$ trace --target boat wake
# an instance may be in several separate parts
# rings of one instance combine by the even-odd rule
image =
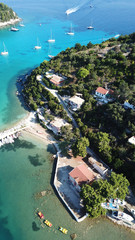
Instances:
[[[71,8],[65,11],[67,12],[64,12],[68,15],[75,12],[79,10],[80,6],[76,6],[78,7]]]

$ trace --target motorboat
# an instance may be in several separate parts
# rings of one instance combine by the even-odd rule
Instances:
[[[55,57],[53,55],[49,55],[47,56],[51,59]]]
[[[91,25],[86,28],[91,30],[95,28]]]
[[[10,30],[15,32],[19,31],[19,29],[14,27],[13,26]]]
[[[60,231],[65,234],[69,233],[68,232],[68,230],[62,227],[59,227],[59,231]]]
[[[48,227],[52,227],[52,223],[47,220],[44,220],[44,225],[45,223]]]
[[[123,212],[119,211],[112,211],[112,216],[117,219],[119,220],[123,220],[121,221],[129,223],[135,220],[134,219],[132,216],[131,216]]]
[[[66,10],[65,14],[66,12],[66,15],[68,15],[77,11],[78,9],[79,11],[79,6],[77,6],[77,7]]]
[[[40,219],[44,219],[44,215],[40,212],[42,211],[38,211],[37,214],[40,218]]]

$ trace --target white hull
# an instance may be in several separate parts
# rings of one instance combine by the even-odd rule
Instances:
[[[20,30],[19,29],[12,27],[11,30],[12,31],[16,32]]]
[[[35,50],[36,48],[37,50],[42,48],[40,47],[42,46],[35,46]]]
[[[2,52],[1,51],[1,55],[8,55],[8,52],[6,51]]]
[[[19,26],[24,27],[25,25],[24,24],[20,24]]]
[[[48,42],[53,42],[51,43],[55,42],[55,39],[49,39]]]
[[[49,55],[47,56],[51,59],[55,57],[53,55]]]
[[[70,35],[74,35],[74,33],[73,32],[69,32],[66,34]]]
[[[86,28],[88,29],[94,29],[94,27],[90,26],[88,27]]]
[[[66,10],[65,14],[66,13],[68,15],[77,11],[78,9],[79,11],[79,7],[75,7],[77,8],[73,8]]]

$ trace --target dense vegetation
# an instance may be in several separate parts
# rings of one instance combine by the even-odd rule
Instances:
[[[13,19],[17,18],[17,17],[16,13],[12,12],[14,11],[6,5],[2,3],[0,3],[0,22],[5,22],[11,20],[9,19]]]
[[[27,95],[27,100],[31,107],[36,110],[38,106],[45,106],[45,100],[49,99],[50,104],[49,105],[54,114],[63,114],[63,109],[52,96],[48,98],[43,87],[36,79],[37,74],[43,74],[43,81],[46,85],[58,89],[60,95],[69,95],[73,96],[77,93],[81,93],[85,101],[80,110],[74,113],[75,118],[81,131],[82,135],[85,139],[86,147],[88,142],[89,142],[91,148],[112,168],[117,172],[125,174],[133,185],[135,181],[135,146],[128,143],[128,138],[135,134],[135,111],[123,108],[123,103],[126,100],[135,105],[135,39],[135,33],[129,35],[121,36],[117,39],[113,38],[100,44],[93,45],[92,43],[88,43],[87,46],[82,46],[78,43],[73,48],[68,48],[60,53],[53,59],[48,62],[44,61],[39,67],[34,70],[26,83],[24,91],[25,95]],[[95,91],[98,86],[114,90],[114,102],[102,105],[99,106],[93,96]],[[48,69],[53,69],[58,73],[65,75],[67,79],[64,83],[64,87],[56,87],[48,81],[44,74]],[[77,140],[70,131],[70,140],[73,144],[73,148],[75,153],[84,155],[85,149],[82,149],[81,141]],[[78,137],[80,137],[79,133],[75,130]]]
[[[87,184],[83,185],[81,191],[81,196],[83,200],[84,205],[86,209],[86,211],[89,215],[91,217],[97,217],[106,213],[106,210],[102,208],[101,203],[107,202],[108,201],[113,198],[114,199],[118,198],[122,200],[125,199],[127,192],[128,194],[128,189],[129,183],[127,179],[121,174],[117,174],[113,172],[112,172],[110,177],[109,177],[108,181],[106,180],[101,179],[93,182],[92,186],[91,186]]]

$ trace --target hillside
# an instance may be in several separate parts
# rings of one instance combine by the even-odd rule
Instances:
[[[3,3],[0,3],[0,22],[6,22],[12,19],[14,19],[18,18],[17,14],[9,7]]]
[[[87,46],[82,46],[78,43],[73,48],[68,48],[60,53],[48,62],[44,61],[39,67],[32,71],[25,85],[24,93],[26,97],[26,100],[35,111],[39,106],[45,107],[44,102],[47,98],[42,85],[36,79],[37,74],[41,74],[43,77],[42,81],[49,87],[58,89],[60,96],[64,95],[73,96],[77,93],[81,94],[85,101],[79,110],[75,111],[73,114],[77,122],[81,132],[90,142],[90,147],[112,168],[119,173],[124,173],[133,185],[135,182],[135,145],[127,143],[129,138],[135,135],[135,110],[131,108],[124,108],[124,102],[126,101],[135,106],[135,33],[129,35],[121,36],[117,39],[113,38],[100,44],[93,45],[92,43],[88,43]],[[55,87],[46,77],[44,73],[50,69],[52,69],[57,73],[66,76],[67,78],[62,87]],[[113,92],[113,97],[110,101],[104,102],[98,101],[95,97],[95,92],[98,87],[103,87],[105,91],[110,90]],[[53,106],[54,115],[60,114],[56,108],[53,99],[52,100],[48,107]],[[74,137],[69,141],[74,143]]]

